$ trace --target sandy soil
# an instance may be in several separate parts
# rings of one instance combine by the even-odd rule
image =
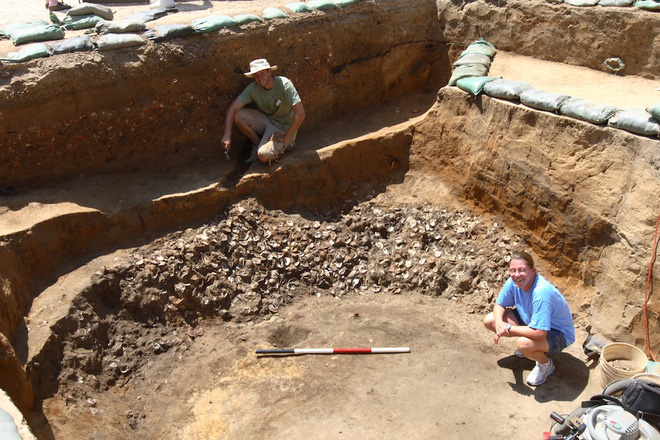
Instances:
[[[556,93],[561,93],[623,108],[645,108],[660,102],[660,93],[657,82],[632,75],[626,75],[602,72],[578,66],[570,66],[559,63],[540,60],[501,51],[495,56],[489,75],[496,77],[502,77],[509,80],[525,81],[537,89],[542,89]]]

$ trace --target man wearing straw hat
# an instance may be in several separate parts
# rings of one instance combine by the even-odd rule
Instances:
[[[230,106],[226,112],[225,127],[222,143],[225,151],[230,150],[232,128],[234,124],[245,134],[252,143],[252,150],[247,162],[252,163],[258,158],[261,162],[268,163],[278,159],[287,151],[293,147],[297,132],[305,117],[305,111],[299,95],[291,81],[287,78],[282,76],[274,76],[272,72],[278,68],[270,65],[264,58],[255,60],[250,63],[250,71],[244,74],[254,79]],[[254,104],[257,108],[247,108],[247,104]]]
[[[527,384],[534,386],[541,385],[555,370],[555,365],[547,355],[560,352],[575,341],[575,332],[571,312],[565,299],[559,291],[536,271],[532,257],[524,252],[517,252],[512,255],[509,267],[510,278],[506,281],[497,299],[493,311],[483,319],[485,327],[495,333],[494,340],[496,345],[501,337],[517,337],[517,348],[514,355],[536,361],[536,365],[527,378]]]

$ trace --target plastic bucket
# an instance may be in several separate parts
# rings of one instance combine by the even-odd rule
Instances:
[[[632,345],[624,343],[610,343],[603,348],[599,362],[601,373],[601,385],[605,387],[614,380],[630,378],[638,374],[646,372],[648,361],[647,357],[642,350]]]

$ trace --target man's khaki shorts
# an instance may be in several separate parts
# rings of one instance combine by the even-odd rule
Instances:
[[[269,161],[273,161],[278,159],[287,151],[293,147],[297,133],[294,133],[292,140],[288,143],[276,142],[269,140],[274,133],[284,134],[287,129],[284,125],[277,121],[272,120],[262,112],[256,109],[248,108],[242,108],[237,113],[237,117],[254,129],[257,133],[261,135],[261,141],[258,147],[258,155]]]

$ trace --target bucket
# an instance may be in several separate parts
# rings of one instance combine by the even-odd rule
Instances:
[[[646,372],[648,361],[647,357],[642,350],[632,345],[624,343],[610,343],[605,346],[602,351],[599,362],[601,373],[601,385],[605,387],[614,380],[631,378],[636,375]]]
[[[653,382],[659,385],[660,385],[660,375],[646,372],[647,373],[644,373],[638,374],[632,377],[632,379],[639,379],[648,381]]]

